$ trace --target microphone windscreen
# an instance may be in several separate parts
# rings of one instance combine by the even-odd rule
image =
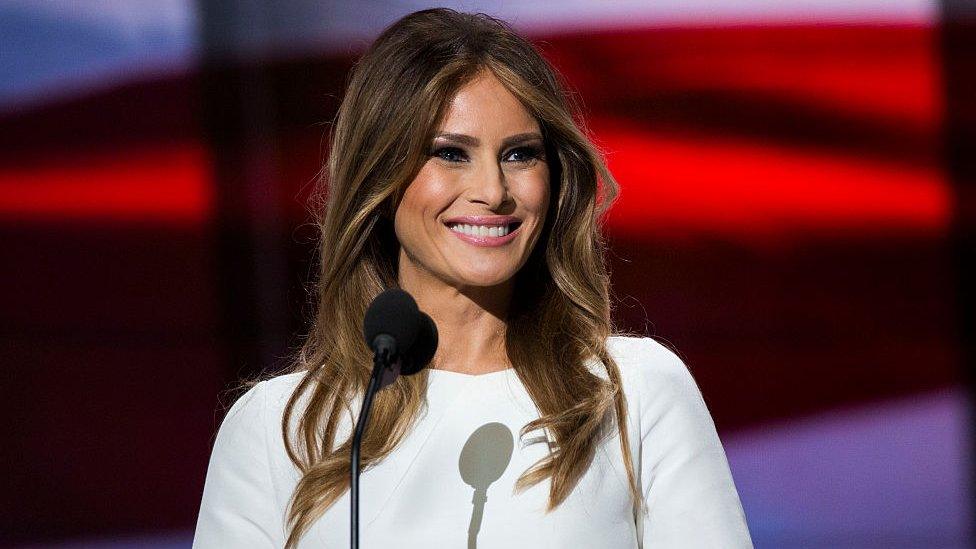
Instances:
[[[420,319],[420,325],[416,340],[401,368],[400,375],[411,375],[417,373],[429,364],[435,354],[438,344],[438,334],[436,325],[430,316],[422,312],[418,312]]]
[[[416,339],[421,323],[419,310],[415,301],[406,291],[398,288],[391,288],[379,294],[372,302],[366,312],[364,320],[364,335],[368,346],[373,347],[376,337],[381,334],[386,334],[391,336],[396,340],[398,353],[402,354],[408,351],[413,345]]]

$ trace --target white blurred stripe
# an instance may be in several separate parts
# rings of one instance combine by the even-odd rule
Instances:
[[[524,28],[550,28],[554,26],[565,26],[570,28],[649,26],[679,26],[761,24],[877,23],[886,24],[931,24],[938,19],[939,2],[932,0],[842,0],[794,1],[786,0],[616,0],[612,2],[598,2],[579,0],[561,0],[556,11],[551,4],[534,3],[527,6],[519,2],[506,1],[498,3],[497,14]]]
[[[0,0],[0,108],[4,111],[25,108],[99,90],[127,82],[176,73],[183,73],[195,66],[199,48],[198,19],[195,0]]]
[[[0,49],[5,59],[0,65],[0,110],[33,105],[161,73],[186,71],[194,66],[201,47],[196,0],[0,0]],[[889,24],[934,25],[938,22],[939,4],[936,0],[624,0],[605,1],[589,0],[507,0],[445,2],[441,5],[472,12],[482,11],[506,20],[527,34],[641,27],[809,24]],[[382,29],[406,13],[432,6],[428,1],[396,0],[383,2],[292,0],[237,0],[229,9],[231,16],[213,38],[225,57],[242,60],[310,54],[353,55],[363,50]]]
[[[482,12],[504,19],[523,32],[536,34],[621,28],[759,25],[875,24],[882,25],[933,25],[938,22],[940,5],[937,0],[626,0],[602,1],[598,0],[503,0],[442,2],[438,5],[471,12]],[[290,38],[292,47],[300,46],[303,37],[320,49],[358,51],[384,28],[401,16],[416,10],[431,7],[430,2],[410,0],[375,3],[345,0],[321,4],[297,2],[313,12],[298,20],[299,31]]]
[[[84,24],[112,30],[122,39],[137,41],[148,35],[160,35],[179,40],[196,21],[194,0],[0,0],[0,8],[9,9],[18,9],[25,12],[32,12],[39,16],[48,16],[66,21],[73,21]]]

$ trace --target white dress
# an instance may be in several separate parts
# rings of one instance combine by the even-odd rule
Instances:
[[[429,407],[399,447],[384,461],[362,473],[360,481],[360,548],[377,548],[636,548],[752,548],[747,524],[714,423],[690,372],[676,355],[653,339],[615,336],[608,339],[608,349],[619,366],[628,403],[630,441],[635,470],[647,502],[647,514],[633,515],[618,434],[601,443],[587,472],[559,508],[547,514],[548,479],[517,495],[512,492],[518,476],[550,451],[545,438],[532,442],[538,431],[519,440],[519,428],[540,415],[513,369],[475,376],[431,369],[428,390]],[[219,429],[209,465],[193,545],[194,549],[284,547],[286,506],[300,476],[284,450],[280,429],[283,407],[303,374],[288,374],[257,384],[232,406]],[[299,547],[344,548],[349,547],[349,498],[348,491],[304,534]],[[343,441],[352,427],[348,415],[337,436]]]

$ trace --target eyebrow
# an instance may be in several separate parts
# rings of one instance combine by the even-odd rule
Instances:
[[[474,147],[479,146],[481,142],[478,138],[464,134],[443,132],[436,135],[434,139],[442,139],[459,144]],[[542,140],[542,135],[536,132],[529,132],[512,135],[504,139],[502,143],[503,148],[535,140]]]

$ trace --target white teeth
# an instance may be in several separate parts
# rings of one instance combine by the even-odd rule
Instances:
[[[470,225],[466,224],[453,224],[448,227],[453,231],[472,236],[481,237],[500,237],[505,236],[510,233],[508,225],[502,226]]]

